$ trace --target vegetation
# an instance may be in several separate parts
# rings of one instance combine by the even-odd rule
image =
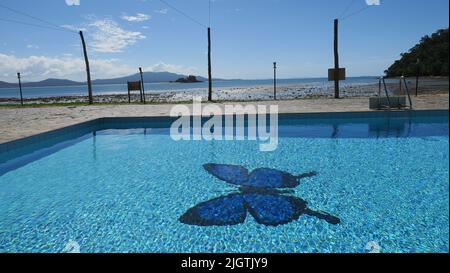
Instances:
[[[431,37],[427,35],[421,39],[420,43],[416,45],[406,53],[401,54],[401,59],[397,61],[391,66],[385,72],[388,77],[409,76],[413,76],[418,73],[422,76],[449,76],[449,28],[439,30],[431,35]]]

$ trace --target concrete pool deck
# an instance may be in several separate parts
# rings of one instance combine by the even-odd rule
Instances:
[[[159,104],[157,105],[102,105],[86,106],[44,107],[4,108],[0,107],[0,143],[3,143],[76,124],[83,122],[104,117],[137,117],[168,116],[172,107],[176,104]],[[369,98],[363,97],[364,98],[326,99],[322,98],[318,99],[308,99],[284,101],[230,102],[230,104],[255,105],[267,105],[278,104],[280,113],[307,113],[330,112],[349,112],[374,111],[369,109]],[[421,95],[417,97],[412,97],[415,110],[449,110],[449,94],[434,94],[432,95]],[[223,107],[226,103],[217,103],[216,105]],[[192,104],[186,104],[191,108]]]

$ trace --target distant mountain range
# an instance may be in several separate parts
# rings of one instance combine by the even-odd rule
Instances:
[[[189,75],[183,75],[174,73],[166,72],[144,72],[143,74],[144,82],[148,83],[165,82],[173,82],[181,78],[185,78]],[[63,79],[54,79],[50,78],[42,81],[34,82],[22,82],[22,87],[34,87],[57,86],[66,86],[85,85],[87,82],[79,82]],[[107,84],[125,84],[129,81],[140,81],[140,74],[138,73],[136,74],[118,78],[106,79],[101,79],[93,80],[92,83],[94,85]],[[19,85],[16,83],[11,83],[0,81],[0,88],[13,88]],[[207,81],[207,79],[200,76],[195,77],[200,81]]]

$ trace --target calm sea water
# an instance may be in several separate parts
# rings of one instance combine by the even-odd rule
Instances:
[[[35,87],[23,87],[23,94],[24,98],[50,97],[61,96],[68,96],[87,95],[87,86],[83,85],[81,86],[69,86]],[[164,92],[207,89],[207,82],[203,82],[201,83],[192,83],[188,84],[172,83],[145,83],[145,89],[148,92]],[[214,81],[214,88],[220,88],[246,87],[255,86],[272,85],[273,81],[271,78],[266,80],[228,80]],[[95,95],[118,94],[123,94],[127,93],[127,84],[112,84],[108,85],[93,85],[93,91]],[[287,84],[309,84],[315,86],[327,86],[331,83],[325,78],[311,78],[307,79],[281,79],[276,82],[280,85]],[[377,83],[378,81],[376,77],[354,77],[342,82],[342,84],[368,84]],[[16,98],[20,96],[18,88],[0,88],[0,98]]]

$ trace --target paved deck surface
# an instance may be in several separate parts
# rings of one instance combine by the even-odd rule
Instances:
[[[96,106],[60,107],[17,108],[0,108],[0,143],[6,142],[71,125],[86,121],[103,117],[131,117],[154,116],[168,116],[173,105],[167,104],[165,105],[118,105]],[[279,101],[274,103],[279,104],[279,113],[339,112],[370,111],[368,107],[368,98],[349,98],[340,100],[328,99],[309,99],[290,101]],[[422,95],[416,98],[413,98],[414,108],[418,110],[439,109],[449,109],[449,98],[448,94],[436,94],[432,95]],[[244,104],[263,104],[265,105],[274,104],[273,101],[246,103]],[[225,104],[216,104],[222,107]]]

